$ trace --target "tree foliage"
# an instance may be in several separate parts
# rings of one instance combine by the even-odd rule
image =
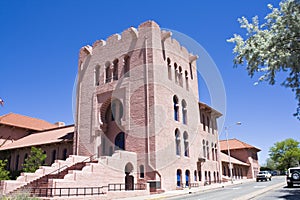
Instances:
[[[299,142],[293,139],[290,138],[283,141],[275,143],[274,146],[270,148],[269,153],[270,158],[274,161],[276,168],[280,170],[285,170],[291,167],[294,167],[299,165],[300,157],[300,151]]]
[[[9,174],[10,173],[7,169],[6,171],[7,162],[9,161],[5,160],[0,160],[0,180],[6,180],[10,179]]]
[[[35,172],[43,163],[47,156],[48,155],[44,154],[41,148],[31,147],[31,151],[29,156],[28,157],[25,161],[23,165],[23,171],[26,172]]]
[[[234,62],[235,66],[246,64],[246,68],[250,77],[252,77],[256,74],[261,75],[257,82],[267,81],[271,85],[275,84],[275,79],[280,71],[287,75],[285,79],[282,83],[283,86],[292,89],[298,102],[297,112],[294,115],[300,120],[300,44],[300,0],[282,0],[280,3],[280,9],[276,8],[269,4],[268,6],[271,11],[265,18],[265,23],[260,25],[257,16],[252,18],[252,23],[248,21],[245,17],[238,19],[241,25],[241,28],[246,29],[247,33],[246,35],[247,39],[244,39],[241,35],[235,34],[233,38],[226,41],[236,43],[233,52],[235,55]]]

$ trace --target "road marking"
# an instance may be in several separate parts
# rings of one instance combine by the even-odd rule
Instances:
[[[267,186],[254,186],[254,188],[265,188]]]
[[[241,189],[241,187],[240,187],[236,187],[231,189],[236,190]]]

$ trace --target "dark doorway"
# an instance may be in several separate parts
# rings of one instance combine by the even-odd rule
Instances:
[[[121,132],[116,136],[115,141],[115,150],[125,150],[125,136],[124,132]]]

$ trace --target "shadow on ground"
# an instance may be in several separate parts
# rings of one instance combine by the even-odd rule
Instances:
[[[280,192],[284,193],[281,197],[280,195],[280,199],[293,200],[299,200],[300,198],[300,186],[295,186],[292,188],[284,187]]]

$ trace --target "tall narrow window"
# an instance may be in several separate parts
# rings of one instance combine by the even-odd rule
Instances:
[[[203,131],[206,131],[206,127],[205,118],[204,114],[202,114],[202,119]]]
[[[193,76],[192,63],[189,63],[190,71],[192,81],[193,80]]]
[[[194,174],[194,180],[196,183],[197,179],[197,171],[195,169]]]
[[[105,83],[107,83],[111,82],[111,73],[110,66],[110,62],[107,62],[105,65]]]
[[[215,160],[218,161],[218,154],[217,145],[215,143]]]
[[[100,72],[100,67],[98,64],[95,68],[94,73],[95,86],[99,86],[100,82],[99,80]]]
[[[174,63],[174,73],[175,79],[175,83],[178,83],[178,68],[177,63]]]
[[[179,66],[179,73],[178,74],[179,84],[182,88],[183,86],[183,78],[182,73],[183,75],[182,68],[183,67]]]
[[[118,80],[118,59],[117,59],[113,61],[113,80]]]
[[[183,124],[187,124],[187,105],[185,101],[186,100],[182,100],[182,120]]]
[[[178,113],[179,109],[178,99],[176,95],[174,95],[173,98],[174,113],[174,119],[175,121],[179,121],[179,111]]]
[[[140,165],[140,178],[144,178],[144,165]]]
[[[183,136],[184,140],[184,156],[189,157],[189,147],[188,136],[187,132],[184,132]]]
[[[207,123],[208,131],[210,134],[210,121],[208,116],[207,118]]]
[[[188,77],[188,73],[185,69],[185,80],[186,86],[186,90],[189,90],[189,86]]]
[[[203,145],[203,157],[206,158],[206,147],[204,139],[202,143]]]
[[[178,129],[176,129],[175,132],[175,137],[176,151],[176,155],[180,156],[181,151],[180,140],[180,133]]]
[[[171,65],[171,61],[170,58],[167,58],[167,62],[168,72],[168,76],[169,80],[172,80]]]
[[[207,140],[206,144],[207,148],[207,158],[209,161],[210,157],[209,150],[209,145]]]
[[[124,77],[129,77],[130,75],[130,58],[127,54],[124,58]]]

